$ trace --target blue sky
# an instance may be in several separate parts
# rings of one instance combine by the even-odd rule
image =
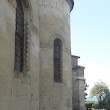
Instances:
[[[89,86],[89,89],[93,86],[94,82],[101,80],[105,82],[109,85],[110,85],[110,0],[104,0],[106,1],[98,0],[74,0],[75,3],[73,11],[71,13],[71,43],[72,49],[71,47],[72,53],[72,54],[77,55],[81,57],[79,60],[79,64],[84,66],[86,67],[85,72],[85,77]]]

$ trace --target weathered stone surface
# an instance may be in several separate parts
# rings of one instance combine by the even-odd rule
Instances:
[[[0,0],[0,110],[72,110],[72,80],[71,63],[70,30],[70,10],[73,6],[72,0],[69,3],[65,0],[22,0],[23,9],[25,14],[24,15],[25,21],[28,22],[28,31],[27,36],[29,37],[29,41],[28,70],[26,74],[14,70],[15,48],[15,41],[16,19],[16,0]],[[54,49],[53,44],[55,38],[61,39],[63,45],[62,54],[62,65],[63,65],[62,69],[63,83],[55,83],[53,79],[54,71],[53,53]]]
[[[70,51],[70,11],[70,7],[66,0],[42,0],[44,1],[40,2],[40,10],[39,14],[40,18],[40,28],[39,33],[40,31],[41,51],[40,56],[41,60],[41,64],[40,83],[40,104],[41,110],[63,110],[72,109],[72,89],[69,88],[72,88],[72,82],[71,76],[72,78],[71,69],[71,55],[69,49]],[[63,46],[63,62],[62,60],[63,66],[63,83],[55,83],[54,80],[54,68],[53,63],[54,65],[53,58],[53,43],[56,37],[62,40]],[[41,89],[44,88],[46,89]]]
[[[85,110],[85,96],[84,91],[85,93],[84,87],[85,89],[85,85],[84,82],[85,84],[84,71],[85,67],[81,66],[78,65],[78,58],[79,58],[81,57],[77,56],[72,55],[72,85],[73,83],[72,89],[73,93],[72,91],[73,96],[72,94],[73,100],[73,110]]]
[[[14,68],[14,64],[15,42],[15,24],[16,9],[15,11],[16,5],[15,0],[1,0],[0,3],[0,110],[33,110],[31,109],[35,110],[39,108],[39,69],[40,71],[39,62],[39,37],[32,31],[30,31],[31,36],[30,37],[31,41],[30,42],[30,69],[25,78],[23,78],[23,74],[21,77],[17,78],[15,78]],[[37,2],[35,7],[35,4],[33,8],[34,10],[38,4]],[[36,16],[36,21],[38,18],[38,16]],[[35,40],[33,42],[33,39],[37,39]],[[20,75],[18,72],[18,76]],[[31,0],[32,3],[33,0]],[[34,14],[33,17],[35,17]],[[29,76],[30,74],[30,78]],[[37,14],[37,11],[36,12]],[[35,98],[32,98],[33,97]]]

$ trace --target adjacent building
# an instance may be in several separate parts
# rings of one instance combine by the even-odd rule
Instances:
[[[72,56],[72,81],[73,87],[72,85],[73,89],[72,99],[73,101],[73,110],[85,110],[85,84],[84,71],[85,67],[81,66],[78,65],[78,59],[81,57],[73,55]]]

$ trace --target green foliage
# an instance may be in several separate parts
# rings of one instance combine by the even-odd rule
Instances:
[[[110,92],[106,95],[105,99],[106,105],[106,109],[110,110]]]
[[[93,108],[98,109],[98,102],[88,101],[86,101],[85,104],[86,108]]]
[[[90,92],[90,96],[92,97],[95,96],[100,100],[102,100],[104,98],[105,94],[109,92],[109,89],[107,84],[103,82],[97,82],[93,87]]]
[[[110,92],[109,92],[105,95],[104,99],[99,101],[99,106],[100,108],[104,108],[110,110]]]
[[[93,87],[90,92],[91,97],[92,96],[96,96],[98,98],[98,102],[93,104],[93,108],[100,109],[104,109],[102,108],[109,110],[110,110],[110,92],[108,91],[110,91],[106,83],[102,82],[97,82]]]
[[[100,108],[99,107],[99,103],[98,102],[94,102],[92,107],[96,109]]]
[[[93,102],[89,101],[86,101],[85,104],[86,108],[92,108],[92,106]]]

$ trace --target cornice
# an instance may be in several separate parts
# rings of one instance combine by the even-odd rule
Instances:
[[[74,6],[74,0],[65,0],[69,3],[70,7],[70,10],[71,12]]]
[[[72,58],[77,58],[77,59],[81,57],[75,55],[71,55]]]

